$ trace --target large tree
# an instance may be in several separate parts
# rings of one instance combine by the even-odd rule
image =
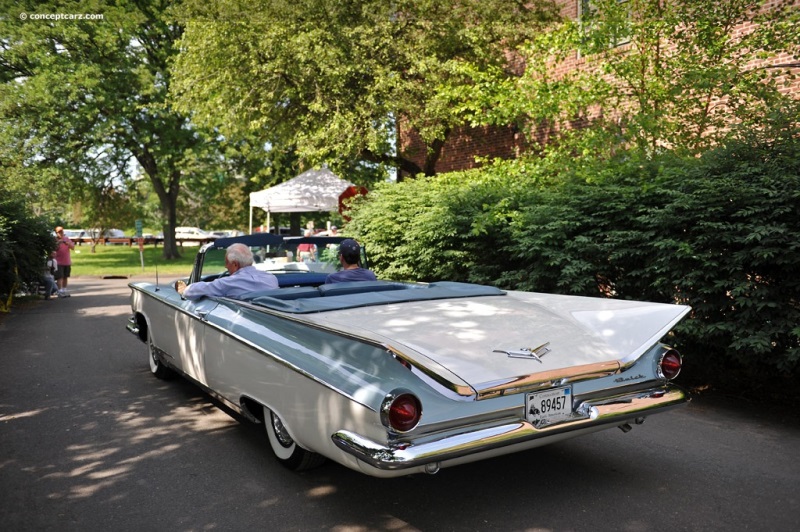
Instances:
[[[169,17],[169,0],[121,0],[114,2],[97,1],[81,2],[3,2],[0,23],[0,153],[10,157],[2,163],[7,176],[19,178],[45,174],[64,202],[70,200],[70,182],[103,183],[130,172],[131,160],[136,160],[151,183],[160,203],[165,239],[164,256],[171,259],[179,254],[174,238],[177,202],[187,160],[210,160],[209,150],[215,149],[188,120],[187,115],[175,111],[166,100],[170,83],[169,61],[178,53],[175,45],[183,29]],[[43,18],[48,14],[69,15],[61,18]],[[92,15],[81,19],[68,17],[75,14]]]
[[[453,129],[466,123],[459,107],[457,87],[470,82],[469,73],[488,70],[500,76],[515,76],[507,51],[530,38],[555,16],[553,2],[541,0],[337,0],[261,0],[244,2],[237,0],[187,0],[182,7],[182,21],[186,28],[173,74],[173,92],[179,109],[194,112],[193,119],[207,126],[218,127],[227,135],[256,132],[288,144],[296,144],[299,157],[312,164],[327,163],[336,170],[342,162],[358,161],[397,168],[412,174],[432,174],[442,146]],[[413,162],[410,154],[395,151],[397,122],[418,131],[427,149],[423,167]]]

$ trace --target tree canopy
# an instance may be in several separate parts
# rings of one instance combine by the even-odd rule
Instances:
[[[177,52],[175,44],[183,29],[169,18],[168,8],[171,3],[165,0],[123,0],[119,2],[26,2],[6,3],[0,21],[0,125],[0,152],[10,157],[3,163],[8,177],[19,182],[35,174],[44,175],[60,200],[66,204],[85,184],[104,189],[110,182],[119,190],[134,158],[151,183],[160,203],[165,237],[164,253],[167,258],[177,256],[174,234],[177,200],[190,161],[211,160],[213,146],[201,132],[190,124],[186,115],[175,111],[167,101],[170,79],[168,64]],[[91,19],[41,20],[26,13],[89,13],[99,16]]]
[[[92,1],[88,2],[5,2],[0,19],[0,155],[4,178],[31,201],[69,203],[78,198],[92,204],[83,211],[99,217],[121,198],[135,198],[127,177],[135,160],[158,203],[167,241],[165,255],[176,256],[173,226],[221,222],[240,207],[248,193],[296,175],[302,165],[326,164],[356,182],[353,171],[373,172],[393,166],[411,174],[433,174],[443,144],[460,126],[516,125],[521,132],[552,133],[536,155],[563,152],[571,165],[575,154],[612,155],[619,146],[634,145],[649,153],[673,149],[697,153],[736,134],[768,132],[798,119],[797,99],[788,96],[782,83],[794,83],[800,42],[796,1],[628,0],[593,0],[579,21],[559,20],[554,3],[511,0],[345,0],[337,3],[314,0],[186,0],[177,4],[163,0]],[[397,125],[418,131],[425,147],[424,163],[418,166],[418,154],[396,150]],[[98,13],[102,18],[79,20],[23,19],[22,13],[66,12]],[[763,61],[779,56],[796,68],[763,68]]]
[[[246,2],[234,0],[187,0],[179,10],[186,30],[180,42],[181,52],[174,65],[172,90],[176,107],[204,126],[217,127],[226,135],[256,132],[266,140],[296,145],[300,158],[312,164],[327,163],[335,171],[348,160],[390,166],[415,174],[431,174],[444,142],[453,129],[465,123],[454,98],[460,94],[455,88],[467,83],[471,72],[491,71],[495,76],[514,77],[507,51],[531,38],[555,17],[554,4],[545,1],[491,0],[343,0],[338,2],[265,0]],[[394,151],[397,122],[418,131],[426,147],[426,161],[422,168],[412,161],[411,154]]]

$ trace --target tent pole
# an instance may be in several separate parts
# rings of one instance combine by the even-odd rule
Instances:
[[[269,233],[270,231],[270,212],[271,211],[267,210],[267,223],[266,232]]]

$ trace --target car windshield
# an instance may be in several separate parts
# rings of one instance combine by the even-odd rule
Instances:
[[[318,243],[314,244],[288,241],[282,243],[278,246],[251,246],[250,248],[254,255],[254,265],[257,269],[278,274],[286,272],[298,273],[302,272],[331,274],[341,268],[338,258],[338,243]],[[201,278],[220,274],[225,272],[225,249],[217,248],[207,249],[204,256]]]

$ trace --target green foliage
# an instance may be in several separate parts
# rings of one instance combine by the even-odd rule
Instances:
[[[487,0],[346,0],[328,3],[317,0],[241,2],[237,0],[186,0],[179,10],[186,29],[174,67],[172,91],[177,108],[193,113],[197,123],[218,128],[227,136],[261,134],[264,141],[287,145],[295,142],[301,159],[312,165],[326,164],[339,173],[341,165],[361,161],[373,165],[399,167],[413,174],[430,172],[443,142],[453,128],[466,122],[457,111],[458,87],[471,82],[466,72],[489,72],[506,79],[507,50],[534,35],[553,14],[553,5],[545,1]],[[417,130],[426,146],[424,169],[413,162],[409,153],[394,153],[397,122]]]
[[[48,255],[55,247],[55,242],[50,225],[45,219],[31,215],[23,198],[0,186],[0,311],[8,312],[13,297],[18,290],[25,289],[35,283],[40,283]]]
[[[168,64],[177,52],[175,43],[183,31],[168,15],[169,2],[164,0],[124,1],[118,2],[93,1],[89,3],[27,2],[5,3],[0,18],[0,32],[3,36],[0,66],[0,154],[22,154],[12,159],[11,176],[18,185],[30,174],[41,174],[59,178],[47,184],[61,203],[111,197],[107,194],[85,194],[86,188],[123,191],[122,182],[129,172],[132,159],[137,162],[159,199],[161,220],[171,228],[175,226],[176,204],[184,172],[194,170],[199,160],[208,165],[215,147],[198,128],[190,126],[186,115],[175,112],[165,100],[170,82]],[[43,20],[21,17],[19,13],[61,13],[65,12],[102,14],[102,19],[82,20]],[[166,231],[168,240],[164,248],[165,256],[172,258],[178,253],[170,231]],[[106,208],[99,203],[91,206],[94,215]]]
[[[380,187],[356,205],[347,232],[364,241],[380,277],[429,281],[441,279],[487,283],[510,289],[691,304],[693,314],[677,330],[677,341],[705,363],[738,367],[753,373],[776,372],[791,374],[800,370],[800,286],[797,274],[800,251],[800,141],[789,135],[771,144],[731,144],[696,158],[665,154],[654,157],[630,150],[611,163],[596,163],[594,180],[585,179],[593,166],[587,163],[554,179],[552,161],[501,163],[482,171],[446,175]]]
[[[495,207],[509,192],[503,179],[489,173],[465,172],[448,174],[432,178],[421,178],[396,184],[384,184],[371,191],[367,197],[356,201],[352,213],[352,220],[347,226],[347,233],[369,242],[368,249],[371,265],[380,276],[389,278],[428,281],[439,279],[466,281],[473,279],[472,269],[481,263],[482,255],[494,255],[494,237],[497,224]]]
[[[659,243],[649,268],[652,288],[663,294],[671,289],[676,299],[693,305],[693,317],[682,331],[700,348],[734,359],[747,369],[776,368],[787,373],[800,367],[800,282],[796,273],[800,257],[800,145],[796,141],[771,148],[734,145],[711,152],[682,176],[668,176],[660,186],[673,195],[664,207],[641,217],[641,223],[654,234],[653,243]]]
[[[772,115],[775,110],[786,109],[782,116],[793,116],[795,123],[800,110],[789,88],[797,88],[796,67],[764,68],[765,61],[800,56],[800,13],[794,0],[769,1],[733,0],[677,0],[666,2],[647,0],[591,0],[592,13],[584,13],[579,21],[567,20],[538,35],[520,49],[527,65],[525,75],[511,82],[497,83],[480,72],[471,76],[475,82],[466,105],[474,125],[517,123],[524,132],[530,131],[543,135],[548,149],[562,149],[568,154],[613,157],[616,150],[633,145],[652,154],[667,150],[684,150],[696,154],[730,139],[741,139],[754,129],[767,130],[774,125]]]

